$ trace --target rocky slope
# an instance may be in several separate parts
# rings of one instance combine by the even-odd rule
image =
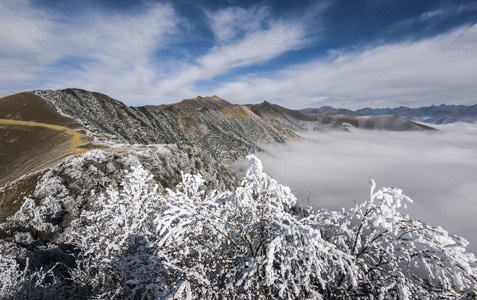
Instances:
[[[257,143],[282,143],[297,136],[292,132],[287,130],[278,130],[254,114],[246,107],[235,106],[225,101],[211,98],[197,98],[166,106],[128,107],[122,103],[105,95],[76,89],[69,89],[60,91],[37,91],[36,94],[51,102],[61,113],[79,121],[92,133],[97,141],[134,144],[174,144],[193,145],[205,150],[217,159],[230,162],[243,155],[261,150]]]
[[[350,126],[371,129],[400,130],[428,130],[432,128],[394,116],[372,116],[368,117],[337,115],[308,115],[266,102],[254,105],[234,105],[216,96],[188,99],[169,105],[138,107],[129,107],[122,103],[103,94],[77,89],[67,89],[58,91],[44,90],[21,93],[0,99],[0,130],[1,134],[0,161],[3,167],[0,171],[0,187],[22,175],[35,172],[60,162],[71,151],[68,147],[70,142],[65,130],[75,130],[81,132],[84,143],[80,146],[84,149],[109,147],[115,144],[137,145],[168,144],[199,148],[212,158],[227,164],[250,153],[261,151],[261,145],[300,139],[300,132],[312,130],[321,131],[332,129],[345,130]],[[26,126],[12,124],[12,120],[33,122]]]
[[[370,129],[403,130],[428,130],[432,128],[394,117],[382,116],[369,118],[342,116],[309,116],[302,113],[265,102],[257,105],[234,105],[216,96],[187,99],[175,104],[169,105],[138,107],[130,107],[105,95],[77,89],[67,89],[56,91],[36,91],[35,93],[50,102],[61,113],[78,121],[95,134],[96,138],[102,141],[110,141],[133,144],[166,144],[177,143],[197,146],[208,152],[215,158],[229,162],[252,152],[260,151],[260,144],[281,143],[299,138],[299,131],[310,130],[345,129],[344,123],[350,124],[356,127]]]

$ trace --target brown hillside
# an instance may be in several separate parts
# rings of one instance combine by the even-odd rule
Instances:
[[[262,103],[254,105],[249,105],[250,109],[257,115],[265,118],[280,119],[284,118],[286,116],[290,117],[296,120],[307,121],[315,121],[318,119],[314,116],[306,115],[300,112],[295,110],[291,110],[275,104],[270,103],[267,101],[262,102]]]
[[[66,155],[75,153],[77,148],[82,142],[80,134],[69,128],[81,128],[80,124],[74,120],[60,115],[48,102],[32,93],[26,92],[0,98],[0,187],[24,175],[41,170],[62,160]]]
[[[61,115],[47,102],[42,98],[31,92],[24,92],[0,98],[0,119],[8,119],[28,121],[59,125],[70,127],[74,127],[80,125],[75,121]]]
[[[179,108],[185,111],[191,111],[206,108],[206,109],[217,110],[232,106],[232,104],[224,100],[217,96],[205,97],[198,96],[198,97],[191,99],[186,99],[180,102],[172,105]]]
[[[249,107],[240,105],[235,105],[227,107],[226,107],[220,110],[220,111],[225,118],[230,119],[245,120],[249,120],[253,118],[254,117],[256,117],[250,109]]]

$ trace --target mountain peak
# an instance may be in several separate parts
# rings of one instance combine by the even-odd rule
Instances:
[[[171,105],[184,110],[189,111],[203,109],[219,110],[224,108],[233,106],[231,103],[226,101],[219,97],[214,95],[215,96],[205,96],[207,97],[200,96],[190,99],[185,99],[178,103]]]
[[[288,117],[298,120],[303,120],[314,121],[317,119],[314,117],[308,116],[300,112],[295,110],[291,110],[276,104],[273,104],[267,101],[263,101],[262,103],[249,106],[253,112],[257,115],[261,117],[272,118],[282,119]]]
[[[257,111],[269,111],[267,112],[273,111],[277,111],[282,109],[282,107],[278,105],[274,104],[271,103],[265,100],[265,101],[262,102],[258,104],[255,104],[250,106],[251,108]]]

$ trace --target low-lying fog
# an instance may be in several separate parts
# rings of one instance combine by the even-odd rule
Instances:
[[[276,179],[282,184],[289,186],[304,205],[308,203],[316,208],[340,209],[353,207],[353,201],[361,202],[369,198],[369,179],[375,179],[377,186],[396,187],[401,189],[415,201],[407,207],[407,213],[413,218],[422,220],[431,225],[439,225],[451,233],[463,236],[471,243],[468,249],[477,254],[477,124],[452,124],[437,126],[440,132],[397,132],[356,130],[352,132],[333,132],[306,134],[303,141],[266,149],[268,153],[257,154],[264,164],[264,171]]]

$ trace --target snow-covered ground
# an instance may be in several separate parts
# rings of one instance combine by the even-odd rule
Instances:
[[[355,130],[351,133],[341,132],[316,133],[303,135],[305,141],[267,149],[269,154],[258,154],[264,165],[265,171],[284,185],[288,185],[303,204],[309,203],[316,208],[338,209],[342,207],[348,208],[354,206],[353,199],[360,203],[369,197],[369,179],[375,179],[378,186],[397,187],[403,189],[405,194],[415,201],[408,209],[410,216],[433,225],[441,226],[450,232],[465,237],[470,243],[469,250],[477,254],[477,219],[475,215],[477,208],[477,124],[459,123],[438,126],[439,132],[398,132]]]

